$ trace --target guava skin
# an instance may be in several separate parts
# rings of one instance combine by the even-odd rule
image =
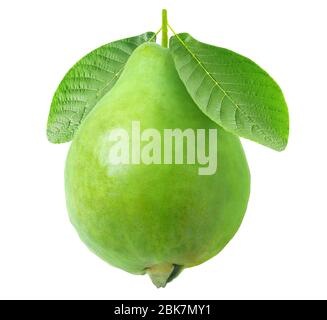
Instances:
[[[195,104],[187,92],[177,73],[169,50],[155,44],[147,43],[137,48],[129,59],[121,76],[111,91],[107,93],[85,119],[76,133],[70,148],[66,163],[65,178],[66,199],[70,219],[83,242],[97,255],[112,265],[134,274],[143,274],[152,268],[177,265],[183,268],[195,266],[209,259],[219,253],[235,234],[241,223],[246,210],[250,189],[250,175],[247,163],[239,138],[225,131],[203,114]],[[141,121],[141,129],[154,128],[160,131],[167,128],[194,129],[218,128],[218,167],[215,175],[198,175],[198,165],[183,164],[113,165],[108,162],[109,143],[108,132],[115,128],[124,128],[131,134],[131,121]]]

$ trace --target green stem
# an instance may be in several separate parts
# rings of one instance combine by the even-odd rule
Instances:
[[[167,11],[168,10],[164,9],[162,11],[162,44],[161,42],[162,47],[167,48],[168,46],[168,26]]]

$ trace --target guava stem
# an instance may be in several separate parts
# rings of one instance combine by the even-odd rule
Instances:
[[[168,10],[164,9],[162,11],[162,41],[161,43],[162,47],[167,48],[168,46],[168,24],[167,11]]]
[[[150,276],[151,280],[156,287],[158,288],[165,287],[170,277],[170,276],[174,270],[174,264],[164,263],[162,264],[155,265],[146,269],[147,274]]]

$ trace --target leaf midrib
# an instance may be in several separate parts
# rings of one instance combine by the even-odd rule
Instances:
[[[187,45],[178,35],[179,34],[174,34],[177,38],[185,48],[191,55],[193,58],[200,66],[209,78],[211,79],[215,86],[216,86],[223,92],[224,96],[222,99],[225,97],[227,97],[235,107],[237,109],[253,124],[255,123],[249,115],[241,108],[239,106],[234,100],[219,83],[211,74],[205,67],[205,66],[197,56],[191,50]]]

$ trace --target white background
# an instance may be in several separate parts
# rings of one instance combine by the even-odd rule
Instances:
[[[0,135],[1,139],[0,162],[0,298],[63,299],[278,299],[327,298],[327,155],[326,151],[327,109],[327,80],[326,1],[244,0],[199,1],[119,0],[22,1],[13,0],[0,2],[0,84],[1,92]],[[243,225],[233,240],[218,256],[199,266],[185,271],[164,289],[157,290],[145,276],[134,276],[108,265],[87,250],[70,224],[66,213],[63,183],[64,164],[69,144],[53,145],[47,142],[45,131],[48,112],[53,93],[67,70],[81,57],[98,46],[108,42],[159,28],[162,7],[168,8],[170,24],[179,32],[187,31],[199,40],[231,49],[253,59],[273,76],[283,89],[289,107],[291,119],[291,133],[287,151],[279,153],[251,142],[243,141],[252,174],[252,189],[250,202]]]

